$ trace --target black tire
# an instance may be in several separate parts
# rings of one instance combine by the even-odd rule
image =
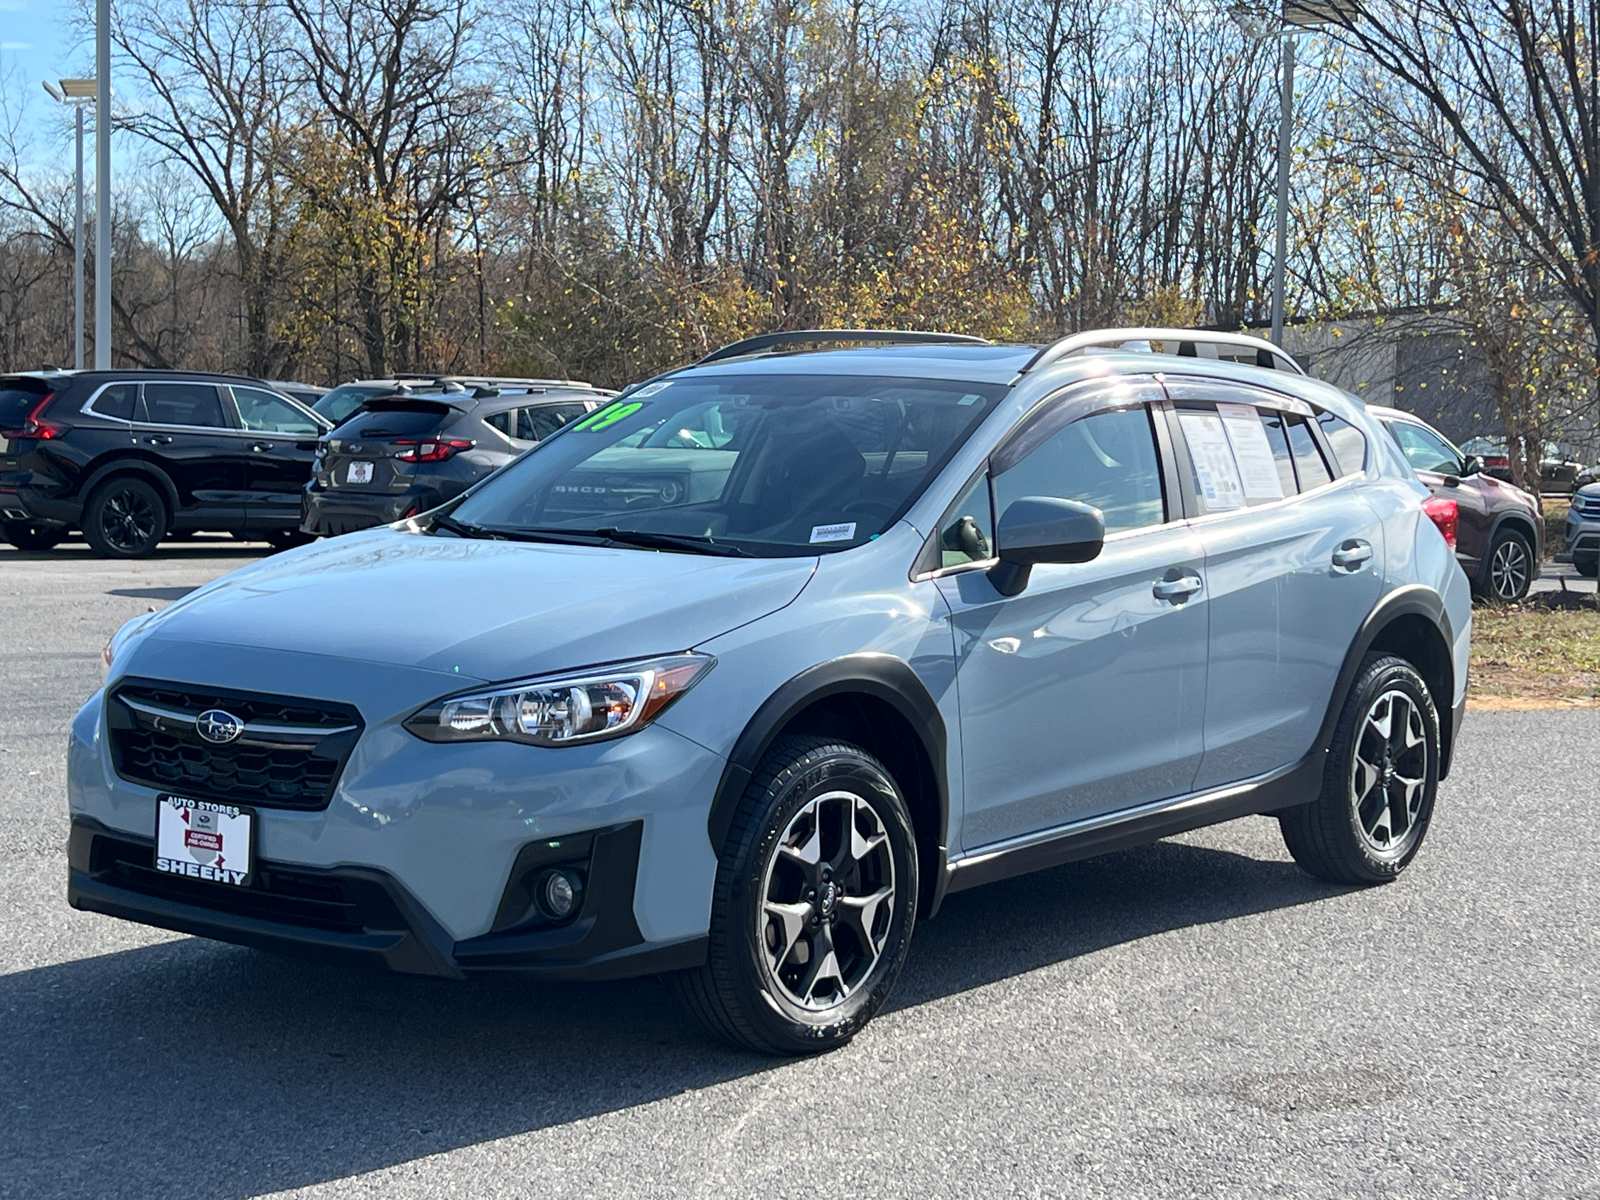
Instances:
[[[1574,567],[1578,574],[1588,578],[1595,578],[1600,575],[1600,558],[1592,557],[1579,557],[1575,556],[1573,560]]]
[[[1519,531],[1504,528],[1493,538],[1482,564],[1477,590],[1481,596],[1495,603],[1515,603],[1526,596],[1532,581],[1534,564],[1532,547],[1528,538]]]
[[[275,552],[280,552],[303,545],[307,544],[314,540],[313,535],[306,534],[297,529],[281,529],[267,532],[261,538],[270,544]]]
[[[0,524],[0,538],[22,551],[48,551],[65,539],[68,531],[65,526],[25,521],[7,521]]]
[[[707,964],[674,976],[684,1006],[713,1034],[745,1048],[768,1054],[804,1054],[829,1050],[847,1043],[885,1002],[902,968],[915,921],[919,882],[915,839],[906,803],[883,764],[858,746],[822,737],[787,736],[777,739],[748,786],[733,819],[715,880]],[[795,894],[775,916],[766,901],[783,899],[791,889]],[[817,861],[810,865],[808,829],[814,830]]]
[[[1342,710],[1327,759],[1321,795],[1313,803],[1278,812],[1283,837],[1293,858],[1306,872],[1330,882],[1357,885],[1389,882],[1398,877],[1419,850],[1433,815],[1440,758],[1439,720],[1426,684],[1410,663],[1400,657],[1373,653],[1365,657]],[[1384,701],[1390,701],[1387,720],[1390,736],[1381,736]],[[1395,720],[1405,709],[1404,731],[1395,731]],[[1419,740],[1408,748],[1403,743],[1414,736]]]
[[[101,557],[122,558],[142,558],[154,553],[167,532],[168,518],[164,498],[152,484],[137,476],[125,475],[112,478],[97,486],[84,506],[83,532],[92,549]]]

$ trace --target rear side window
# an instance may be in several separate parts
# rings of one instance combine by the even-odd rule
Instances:
[[[0,382],[0,428],[13,428],[20,427],[32,411],[48,393],[48,387],[42,383],[35,385],[30,381],[9,380]]]
[[[144,403],[147,420],[153,424],[197,427],[226,428],[217,388],[209,384],[174,382],[160,382],[144,384]]]
[[[1263,429],[1272,452],[1275,467],[1282,493],[1286,496],[1295,495],[1297,486],[1285,422],[1284,414],[1269,409],[1261,411],[1260,416]]]
[[[251,430],[286,433],[314,437],[321,431],[314,421],[282,397],[261,389],[234,387],[232,393],[244,427]]]
[[[995,511],[1002,516],[1011,502],[1024,497],[1049,497],[1080,501],[1101,510],[1107,534],[1163,523],[1165,516],[1161,476],[1149,416],[1143,406],[1094,414],[1067,425],[1028,452],[1025,458],[994,478]]]
[[[129,421],[134,420],[138,398],[138,384],[127,383],[110,385],[100,392],[91,406],[91,410],[98,415]]]
[[[1333,477],[1322,457],[1308,423],[1304,417],[1287,415],[1285,419],[1301,491],[1308,491],[1332,481]]]
[[[1367,449],[1366,439],[1362,431],[1331,412],[1318,411],[1316,418],[1317,422],[1336,459],[1341,477],[1361,473],[1365,470]]]

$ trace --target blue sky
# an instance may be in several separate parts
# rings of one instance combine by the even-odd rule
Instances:
[[[68,115],[51,111],[58,108],[42,90],[42,80],[92,73],[92,48],[86,45],[78,49],[70,21],[77,11],[75,0],[0,0],[0,86],[5,86],[7,105],[13,112],[26,105],[25,132],[33,134],[36,154],[48,155],[69,125]]]

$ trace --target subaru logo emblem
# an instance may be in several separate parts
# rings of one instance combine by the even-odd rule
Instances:
[[[196,720],[196,729],[202,739],[215,744],[226,744],[235,740],[244,732],[245,722],[232,714],[220,709],[212,709],[201,713]]]

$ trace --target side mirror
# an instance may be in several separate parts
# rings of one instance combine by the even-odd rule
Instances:
[[[1482,461],[1477,455],[1465,455],[1460,474],[1462,478],[1479,474],[1482,469]]]
[[[1102,550],[1105,534],[1104,518],[1100,510],[1081,502],[1047,497],[1023,497],[1013,502],[1001,516],[996,532],[998,562],[987,574],[1001,595],[1015,596],[1026,588],[1034,565],[1042,563],[1082,563],[1096,558]]]

